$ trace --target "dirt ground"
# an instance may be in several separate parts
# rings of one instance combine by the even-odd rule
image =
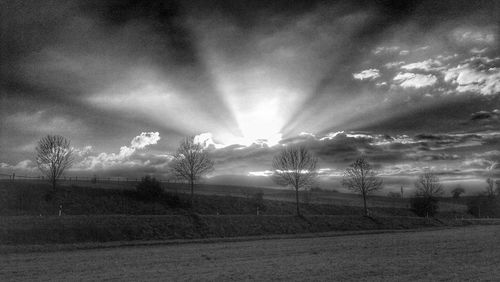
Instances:
[[[440,230],[348,236],[293,239],[279,239],[255,241],[157,246],[147,246],[53,252],[7,254],[0,256],[0,281],[18,281],[35,280],[39,281],[110,280],[130,281],[149,280],[175,281],[182,280],[209,280],[213,281],[230,280],[331,280],[407,281],[422,280],[495,280],[500,279],[500,224],[491,226],[474,226]]]

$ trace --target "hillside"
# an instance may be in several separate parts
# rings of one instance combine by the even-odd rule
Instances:
[[[155,202],[146,202],[137,198],[135,194],[135,182],[114,182],[93,184],[88,182],[62,182],[58,193],[49,199],[50,186],[43,182],[15,181],[17,182],[0,181],[0,214],[14,215],[19,214],[58,214],[59,206],[63,204],[63,214],[172,214],[185,213],[187,208],[186,204],[189,191],[188,185],[177,183],[162,183],[163,188],[167,195]],[[203,214],[256,214],[254,198],[256,194],[261,193],[265,202],[266,210],[260,210],[260,213],[271,214],[293,214],[295,210],[295,195],[291,189],[280,189],[239,186],[200,184],[195,187],[196,197],[194,211]],[[305,214],[360,214],[362,205],[361,197],[357,195],[326,190],[300,191],[301,205]],[[394,214],[398,215],[411,214],[408,199],[392,198],[381,196],[370,196],[367,201],[372,212],[388,215]],[[440,212],[464,214],[467,210],[465,202],[448,199],[440,202]],[[392,211],[387,214],[387,209]]]
[[[169,184],[164,187],[164,195],[151,201],[144,200],[135,191],[132,186],[128,186],[123,189],[110,187],[102,188],[99,184],[95,187],[79,186],[74,184],[61,186],[57,193],[52,193],[49,185],[44,183],[26,182],[2,182],[0,186],[0,215],[58,215],[60,208],[62,214],[69,215],[129,214],[141,215],[156,214],[164,214],[168,215],[193,213],[204,214],[256,214],[259,206],[259,214],[266,215],[295,215],[295,207],[292,190],[261,189],[246,187],[201,185],[197,187],[193,207],[189,203],[188,186],[180,184]],[[362,208],[357,202],[361,200],[355,195],[319,191],[312,193],[311,200],[301,203],[302,214],[309,215],[319,214],[328,215],[362,215]],[[405,202],[398,202],[393,199],[374,199],[371,209],[372,213],[384,216],[415,216],[409,209],[402,207]],[[257,193],[262,193],[263,199],[256,198]]]
[[[357,202],[362,200],[354,195],[323,191],[314,191],[306,203],[301,203],[302,218],[295,216],[295,204],[292,200],[293,191],[246,187],[205,185],[198,186],[193,205],[191,207],[186,186],[181,184],[166,184],[163,195],[151,200],[143,199],[130,185],[120,188],[97,185],[93,187],[74,185],[62,185],[56,193],[51,192],[51,186],[45,183],[27,182],[0,182],[0,242],[4,244],[30,244],[94,242],[228,237],[279,234],[292,234],[352,230],[407,229],[429,227],[444,227],[485,222],[461,220],[472,217],[462,211],[441,211],[436,219],[419,218],[409,209],[404,207],[406,200],[381,197],[370,197],[370,209],[371,217],[364,217],[362,208]],[[461,206],[452,204],[455,208]]]

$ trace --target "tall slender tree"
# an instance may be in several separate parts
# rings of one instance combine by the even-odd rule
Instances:
[[[342,181],[342,185],[348,189],[357,193],[361,194],[363,198],[364,212],[365,215],[368,215],[367,202],[367,195],[375,191],[382,189],[383,180],[379,177],[377,177],[377,174],[372,168],[368,161],[363,157],[356,159],[347,169],[345,169]]]
[[[273,178],[275,182],[281,185],[290,185],[295,189],[296,203],[296,212],[300,217],[299,198],[299,190],[308,187],[314,183],[315,178],[317,175],[316,167],[318,159],[303,146],[287,146],[273,158],[273,165],[274,173]]]
[[[194,192],[194,186],[196,182],[202,176],[213,170],[214,162],[212,161],[202,145],[194,141],[194,137],[186,137],[181,143],[170,164],[170,167],[174,175],[185,180],[189,183],[191,191],[190,201],[193,206]]]
[[[58,179],[66,169],[70,168],[73,162],[73,151],[70,145],[70,141],[63,137],[58,135],[48,135],[40,139],[36,148],[36,162],[39,169],[48,179],[51,183],[54,191],[56,190],[56,183]]]

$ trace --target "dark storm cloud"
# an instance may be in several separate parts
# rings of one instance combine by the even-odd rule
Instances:
[[[234,166],[243,167],[251,171],[265,171],[271,169],[272,157],[280,151],[283,145],[303,145],[312,151],[319,159],[321,168],[329,168],[337,170],[341,170],[361,156],[365,156],[377,167],[384,170],[386,174],[411,173],[419,172],[430,166],[437,166],[438,170],[451,167],[461,168],[461,163],[475,157],[469,153],[481,148],[490,142],[500,141],[500,132],[488,134],[442,134],[438,135],[426,134],[421,134],[411,137],[406,135],[394,136],[355,132],[337,132],[321,137],[307,134],[281,141],[281,145],[270,147],[255,144],[248,147],[242,146],[213,149],[212,154],[219,168],[218,173],[222,174],[226,171],[238,171]],[[410,165],[417,161],[418,165]],[[487,150],[487,146],[480,150]],[[393,168],[396,163],[399,167]]]

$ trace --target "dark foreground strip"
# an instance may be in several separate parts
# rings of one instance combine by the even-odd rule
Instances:
[[[0,254],[17,253],[44,252],[52,252],[67,251],[101,249],[128,247],[157,246],[179,245],[188,244],[202,244],[217,243],[236,242],[283,239],[294,239],[326,237],[333,237],[348,236],[393,233],[406,233],[432,231],[456,228],[458,227],[443,226],[445,227],[431,227],[412,229],[391,229],[369,230],[345,231],[320,232],[316,233],[287,234],[273,235],[248,236],[236,237],[214,238],[192,239],[155,240],[147,241],[125,241],[103,242],[80,243],[68,244],[52,244],[30,245],[0,245]],[[463,228],[468,226],[459,226]]]

